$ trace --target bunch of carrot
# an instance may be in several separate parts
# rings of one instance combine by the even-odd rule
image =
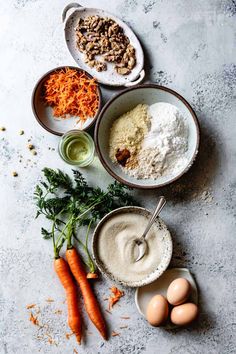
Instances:
[[[90,319],[96,327],[104,339],[107,339],[106,325],[104,320],[96,298],[92,290],[88,280],[78,253],[75,248],[71,248],[66,250],[66,255],[67,263],[64,258],[60,257],[54,260],[54,267],[57,274],[65,290],[67,299],[68,313],[68,323],[72,331],[76,336],[78,343],[82,342],[81,341],[82,335],[82,328],[81,319],[78,308],[77,297],[77,290],[76,285],[74,279],[75,278],[80,288],[84,301],[86,310],[88,315]]]
[[[90,187],[79,171],[73,171],[73,179],[67,174],[59,170],[55,170],[48,168],[43,168],[44,179],[36,187],[34,195],[36,200],[37,212],[36,217],[42,215],[52,222],[50,231],[42,227],[41,232],[45,239],[52,239],[54,254],[54,268],[65,290],[67,299],[68,311],[68,323],[72,331],[76,336],[79,343],[81,342],[81,320],[78,308],[77,297],[77,290],[76,281],[82,294],[86,310],[89,317],[104,339],[107,339],[106,325],[101,312],[98,302],[89,282],[88,278],[96,278],[96,269],[89,251],[88,244],[88,239],[91,225],[101,218],[106,214],[117,207],[135,204],[132,198],[126,191],[126,187],[116,182],[109,185],[106,192],[97,187]],[[78,236],[78,228],[87,226],[85,242]],[[76,240],[85,256],[82,261],[77,250],[73,245]],[[65,242],[67,243],[66,259],[60,256],[61,250]],[[89,274],[87,275],[84,268],[85,263],[89,269]]]

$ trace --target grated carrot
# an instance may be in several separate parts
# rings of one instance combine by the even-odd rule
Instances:
[[[30,309],[35,307],[37,305],[35,304],[30,304],[25,307],[28,309]]]
[[[122,296],[124,296],[124,292],[118,289],[118,288],[114,286],[110,289],[113,295],[112,297],[112,294],[109,298],[109,310],[111,310],[111,309],[115,303],[117,303]]]
[[[66,68],[57,71],[51,74],[44,84],[44,98],[46,103],[53,108],[53,113],[54,117],[66,118],[69,116],[78,116],[82,121],[86,121],[88,117],[93,118],[98,110],[99,102],[98,87],[94,79],[89,78],[85,73],[76,71],[75,69]]]
[[[121,334],[119,333],[114,331],[113,330],[111,334],[113,337],[118,336]]]
[[[29,320],[35,325],[39,326],[39,323],[37,317],[32,314],[34,313],[31,312]]]

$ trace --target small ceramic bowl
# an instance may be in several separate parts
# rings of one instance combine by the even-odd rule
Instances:
[[[147,219],[147,224],[153,213],[142,207],[130,206],[127,207],[122,207],[114,210],[101,219],[94,231],[92,241],[92,247],[93,257],[97,266],[100,271],[113,281],[118,282],[124,286],[133,287],[138,287],[146,285],[151,283],[162,275],[167,268],[170,262],[172,254],[172,248],[173,250],[171,235],[164,222],[158,217],[155,222],[156,225],[161,232],[162,254],[160,262],[158,266],[155,270],[142,280],[136,281],[128,281],[124,280],[119,277],[113,275],[99,257],[98,247],[100,231],[107,221],[119,214],[128,213],[134,213],[145,216]]]
[[[101,98],[101,91],[99,85],[98,86],[99,106],[96,115],[92,118],[88,118],[83,124],[79,121],[79,117],[71,117],[66,119],[54,118],[53,113],[52,107],[46,105],[43,98],[43,86],[45,82],[51,74],[59,70],[67,68],[75,69],[79,72],[84,72],[89,78],[93,77],[85,71],[77,67],[69,66],[62,66],[51,70],[42,76],[36,84],[32,94],[32,109],[35,117],[41,126],[49,132],[56,135],[61,136],[70,130],[76,129],[81,130],[88,130],[95,122],[99,114],[102,105]]]
[[[58,149],[59,154],[63,161],[71,165],[81,167],[87,167],[93,162],[95,149],[93,140],[91,136],[87,133],[83,131],[77,130],[71,130],[64,134],[61,138],[59,142]],[[77,155],[78,147],[74,146],[79,143],[84,145],[81,146],[83,147],[79,147],[80,155],[82,149],[86,152],[86,156],[79,161],[75,160],[71,154],[72,151],[75,150]]]
[[[148,304],[152,298],[154,296],[158,294],[162,295],[166,297],[168,287],[172,281],[178,278],[184,278],[188,280],[191,286],[191,292],[189,298],[187,302],[192,302],[198,306],[198,292],[195,280],[194,279],[190,272],[187,268],[171,268],[166,270],[163,275],[152,283],[136,289],[135,296],[135,303],[138,310],[140,314],[144,317],[146,317],[146,313]],[[173,329],[178,327],[172,323],[168,320],[165,325],[162,326],[168,329]]]
[[[95,144],[98,155],[103,165],[110,175],[111,175],[120,182],[132,187],[143,189],[151,189],[161,187],[175,181],[188,171],[194,162],[198,152],[200,137],[199,125],[196,115],[191,107],[184,98],[174,91],[168,88],[154,84],[147,84],[137,86],[124,90],[111,99],[103,108],[97,120],[95,130]],[[188,141],[187,160],[186,164],[177,175],[168,175],[159,177],[155,180],[151,179],[138,179],[125,173],[118,164],[113,163],[109,156],[109,133],[114,121],[123,114],[129,111],[139,104],[141,103],[150,105],[158,102],[162,102],[169,103],[176,106],[182,113],[185,117],[188,126],[189,134]]]

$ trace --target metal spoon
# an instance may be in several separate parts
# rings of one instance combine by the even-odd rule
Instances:
[[[139,254],[135,262],[139,261],[145,255],[147,247],[147,243],[145,239],[145,238],[147,234],[154,222],[156,218],[159,214],[165,205],[166,203],[166,199],[163,197],[165,196],[161,196],[158,203],[156,208],[144,232],[140,238],[135,239],[135,242],[139,249]]]

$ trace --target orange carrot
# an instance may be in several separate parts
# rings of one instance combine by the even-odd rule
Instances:
[[[66,292],[68,311],[68,324],[72,331],[76,336],[79,345],[81,341],[81,320],[78,308],[77,297],[77,289],[68,265],[64,258],[59,258],[54,260],[54,268]]]
[[[123,295],[124,297],[124,292],[118,289],[118,288],[114,286],[110,289],[113,295],[109,297],[109,310],[111,310],[114,304],[118,302]]]
[[[86,310],[91,320],[98,330],[104,339],[107,339],[106,325],[104,320],[97,300],[93,292],[84,270],[82,262],[76,249],[72,248],[73,249],[67,249],[66,253],[66,257],[71,270],[80,287],[84,301]]]

